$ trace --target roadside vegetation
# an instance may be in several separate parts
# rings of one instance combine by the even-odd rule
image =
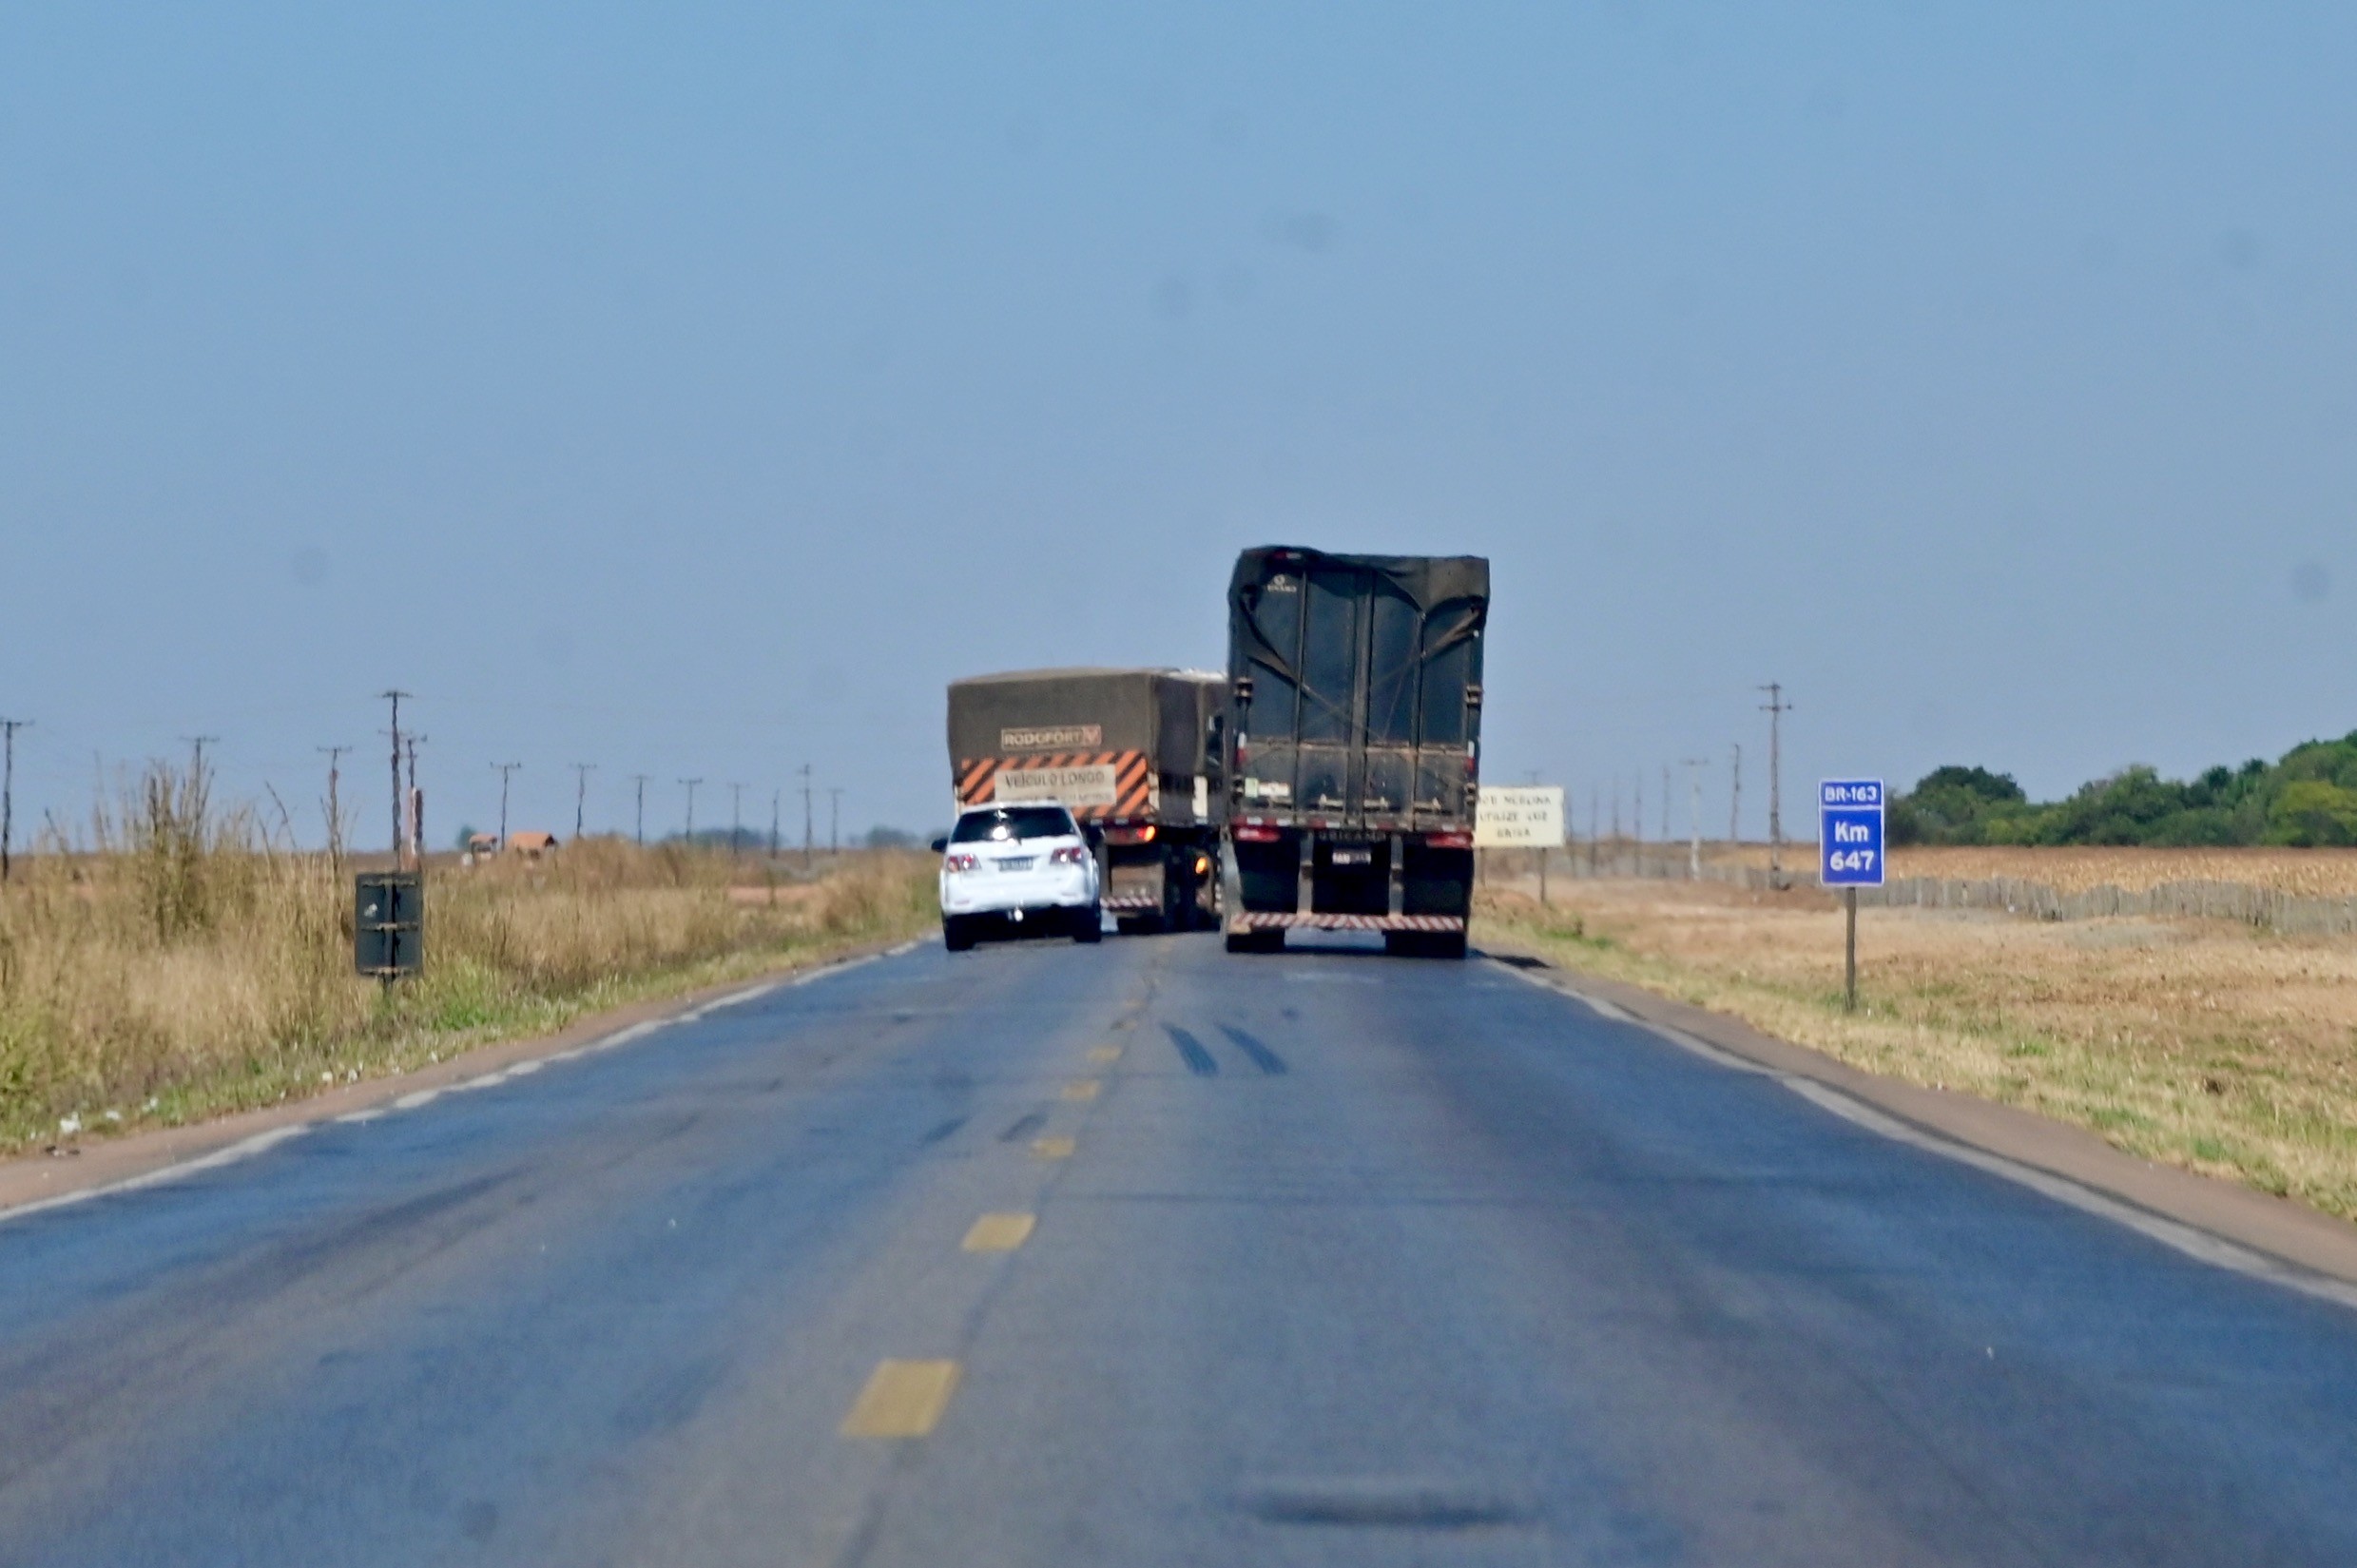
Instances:
[[[2086,784],[2062,801],[2034,803],[2012,777],[1978,766],[1950,765],[1938,768],[1891,802],[1889,828],[1893,843],[2059,845],[2357,845],[2357,732],[2338,740],[2305,742],[2272,764],[2254,758],[2236,767],[2215,766],[2191,781],[2163,780],[2152,766],[2135,765]]]
[[[2017,1105],[2089,1129],[2129,1152],[2295,1198],[2339,1216],[2357,1219],[2357,949],[2347,939],[2281,937],[2232,922],[2120,919],[2053,922],[2015,919],[1999,912],[1906,908],[1861,911],[1859,1014],[1842,1011],[1842,918],[1833,899],[1811,886],[1767,894],[1720,883],[1616,879],[1556,881],[1547,908],[1521,892],[1493,886],[1478,905],[1476,939],[1494,950],[1531,952],[1571,971],[1624,981],[1726,1014],[1867,1071]]]
[[[155,764],[94,810],[88,847],[69,854],[54,842],[21,860],[0,895],[0,1151],[53,1143],[62,1135],[179,1122],[302,1095],[337,1082],[397,1072],[494,1040],[548,1032],[598,1009],[807,962],[926,930],[936,916],[928,858],[893,850],[821,857],[812,876],[705,848],[587,839],[536,862],[511,856],[466,870],[438,862],[428,871],[427,971],[388,988],[352,973],[350,867],[319,853],[297,851],[251,806],[215,807],[205,775]]]

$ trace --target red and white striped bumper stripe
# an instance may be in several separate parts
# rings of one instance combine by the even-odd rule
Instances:
[[[1272,913],[1246,911],[1230,915],[1225,928],[1231,932],[1303,928],[1327,930],[1455,932],[1464,931],[1468,924],[1463,917],[1429,915],[1381,915]]]
[[[1100,900],[1103,909],[1115,912],[1134,911],[1158,912],[1162,907],[1162,900],[1157,896],[1150,894],[1109,896]]]

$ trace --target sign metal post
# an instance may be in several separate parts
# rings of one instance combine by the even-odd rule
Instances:
[[[1820,879],[1823,886],[1843,888],[1845,907],[1845,1010],[1857,1011],[1856,941],[1858,887],[1884,885],[1884,788],[1880,779],[1823,780],[1820,788]]]

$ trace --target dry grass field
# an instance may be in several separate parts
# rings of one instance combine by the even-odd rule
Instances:
[[[783,886],[724,855],[593,839],[569,846],[543,863],[506,862],[429,872],[426,973],[387,989],[352,974],[349,878],[322,856],[277,849],[249,813],[212,811],[200,781],[158,768],[97,821],[98,852],[23,859],[0,897],[0,1150],[57,1138],[61,1123],[95,1131],[187,1119],[299,1095],[327,1082],[389,1073],[497,1038],[545,1032],[589,1011],[769,969],[925,929],[936,914],[927,856],[850,854]]]
[[[1975,910],[1865,909],[1860,915],[1861,1013],[1841,1011],[1842,918],[1832,898],[1809,886],[1780,895],[1748,893],[1724,883],[1610,880],[1553,882],[1550,908],[1502,887],[1486,896],[1476,936],[1486,945],[1536,952],[1566,967],[1630,981],[1741,1017],[1768,1032],[1880,1074],[1974,1093],[2078,1124],[2142,1156],[2243,1181],[2357,1219],[2357,941],[2282,937],[2226,922],[2129,920],[2039,922]],[[2168,851],[1951,851],[1957,855],[2035,855],[2001,873],[2060,881],[2094,856],[2176,857]],[[2345,873],[2336,855],[2302,886],[2320,890]],[[2288,879],[2304,876],[2293,852],[2264,852]]]
[[[2043,882],[2066,893],[2107,884],[2136,892],[2165,882],[2204,881],[2246,883],[2289,894],[2318,898],[2357,896],[2357,849],[2226,848],[1898,846],[1890,850],[1890,876],[1971,880],[2012,878]],[[1708,859],[1767,867],[1767,847],[1748,844],[1737,848],[1705,845]],[[1787,846],[1783,863],[1806,876],[1813,874],[1815,845]]]

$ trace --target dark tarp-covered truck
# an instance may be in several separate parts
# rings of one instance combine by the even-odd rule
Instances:
[[[1381,931],[1391,953],[1462,958],[1471,903],[1484,627],[1489,600],[1489,563],[1480,557],[1384,557],[1265,547],[1244,552],[1230,580],[1229,706],[1213,741],[1226,806],[1223,864],[1226,941],[1230,951],[1276,951],[1290,928]]]
[[[958,806],[998,802],[1055,800],[1068,807],[1098,848],[1105,907],[1126,931],[1190,928],[1215,918],[1217,830],[1205,750],[1213,717],[1225,704],[1227,683],[1215,673],[1169,669],[1072,668],[987,675],[953,682],[948,690],[948,743]]]

